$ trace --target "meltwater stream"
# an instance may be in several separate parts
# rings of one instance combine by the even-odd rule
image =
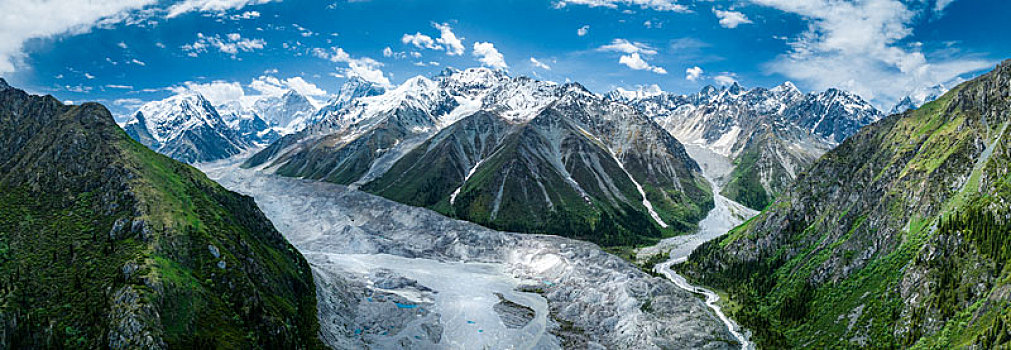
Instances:
[[[755,348],[739,325],[727,316],[717,304],[719,297],[714,291],[692,285],[684,278],[671,269],[672,265],[684,262],[697,247],[706,242],[721,236],[758,213],[758,212],[720,195],[719,185],[732,168],[728,159],[710,150],[694,145],[686,145],[686,150],[701,166],[705,177],[713,187],[715,206],[699,224],[699,230],[695,234],[672,237],[664,240],[656,245],[640,250],[639,257],[647,256],[667,251],[670,255],[668,260],[655,266],[655,271],[667,277],[677,286],[687,291],[705,296],[707,306],[713,310],[745,350]]]

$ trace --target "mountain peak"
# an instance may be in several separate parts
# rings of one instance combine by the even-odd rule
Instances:
[[[775,92],[798,93],[802,93],[792,82],[787,81],[769,90]]]
[[[0,79],[0,91],[6,90],[10,88],[11,88],[7,83],[1,76]]]
[[[738,95],[746,91],[739,83],[735,81],[727,88],[727,91],[734,95]]]

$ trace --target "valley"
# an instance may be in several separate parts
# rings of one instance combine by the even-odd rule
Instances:
[[[651,276],[629,262],[605,253],[594,245],[560,237],[499,232],[449,218],[421,208],[410,207],[340,185],[276,176],[258,170],[239,168],[233,160],[199,165],[201,169],[227,188],[252,196],[277,227],[308,259],[317,279],[323,339],[337,348],[365,346],[423,348],[462,347],[510,347],[505,344],[532,344],[532,348],[578,348],[599,346],[625,348],[681,347],[711,349],[740,347],[734,337],[701,300],[664,279]],[[508,326],[506,312],[525,314],[520,325]]]

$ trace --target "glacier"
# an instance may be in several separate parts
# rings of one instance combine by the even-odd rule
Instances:
[[[199,168],[228,189],[252,196],[269,219],[309,261],[316,279],[322,339],[333,348],[400,348],[423,349],[490,348],[494,349],[617,348],[657,349],[666,348],[728,349],[740,346],[718,316],[702,300],[668,280],[649,275],[627,261],[602,251],[594,244],[553,236],[520,234],[495,231],[467,222],[451,219],[423,208],[412,207],[336,184],[276,176],[263,171],[238,168],[242,156],[223,161],[199,164]]]

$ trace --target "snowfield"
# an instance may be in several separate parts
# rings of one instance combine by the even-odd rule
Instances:
[[[628,262],[600,250],[596,245],[559,237],[499,232],[334,184],[276,176],[236,166],[241,160],[234,159],[198,165],[204,172],[230,190],[253,196],[263,212],[312,265],[318,292],[322,339],[333,348],[489,349],[620,348],[651,349],[671,348],[726,349],[739,347],[723,322],[700,298],[662,278],[650,276]]]

